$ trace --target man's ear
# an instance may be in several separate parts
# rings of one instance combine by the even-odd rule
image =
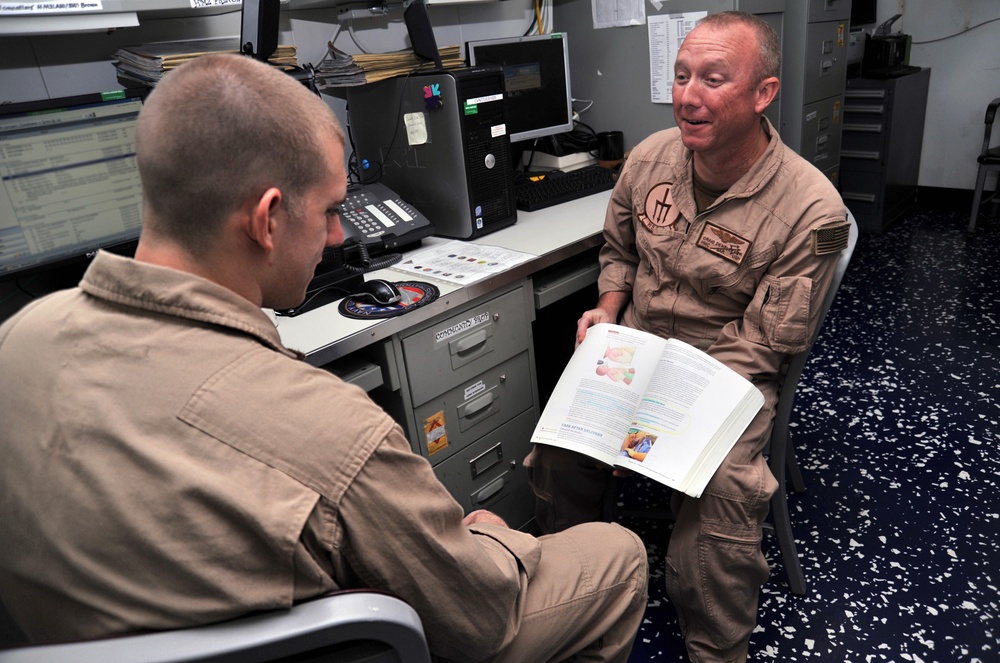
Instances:
[[[775,77],[769,77],[761,81],[757,86],[757,90],[755,107],[758,114],[762,113],[767,108],[777,95],[780,86],[779,79]]]
[[[281,191],[277,188],[271,187],[265,191],[262,195],[252,206],[249,213],[248,228],[248,234],[255,243],[269,253],[273,250],[274,235],[278,221],[276,217],[283,199]]]

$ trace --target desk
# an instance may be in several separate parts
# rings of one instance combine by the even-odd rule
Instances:
[[[496,246],[531,254],[537,257],[504,273],[463,287],[430,278],[426,279],[439,287],[442,296],[436,301],[399,317],[373,321],[348,319],[338,312],[336,302],[293,318],[278,317],[277,327],[283,343],[288,347],[303,352],[310,364],[321,366],[414,326],[435,316],[489,294],[504,286],[571,259],[588,249],[603,244],[602,234],[605,212],[611,195],[608,191],[535,212],[519,212],[516,224],[480,238],[471,243]],[[395,281],[404,279],[402,273],[387,269],[370,273],[368,277]],[[433,237],[424,240],[422,249],[451,241]]]
[[[292,318],[278,317],[276,325],[285,346],[304,352],[307,362],[331,371],[360,386],[403,427],[414,451],[428,458],[440,479],[467,511],[485,507],[503,516],[512,527],[527,526],[533,515],[534,501],[521,462],[531,447],[529,439],[540,412],[531,325],[536,309],[596,280],[598,268],[591,250],[603,243],[602,229],[610,191],[531,213],[519,212],[517,223],[471,242],[505,248],[536,256],[506,271],[463,287],[429,278],[442,292],[438,300],[398,317],[378,320],[354,320],[340,315],[336,302]],[[387,268],[367,276],[401,281],[407,276]],[[425,238],[422,250],[451,240]]]

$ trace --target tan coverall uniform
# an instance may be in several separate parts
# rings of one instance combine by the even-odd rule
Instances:
[[[676,128],[655,133],[631,151],[614,191],[606,214],[599,292],[626,291],[632,295],[620,318],[621,324],[694,344],[752,381],[765,395],[765,405],[697,500],[675,492],[672,503],[676,518],[667,553],[667,591],[677,609],[690,655],[694,661],[743,660],[755,622],[759,589],[769,574],[761,548],[762,527],[776,484],[761,453],[770,436],[780,377],[790,355],[807,349],[816,332],[818,312],[838,259],[839,248],[819,257],[812,246],[818,228],[844,226],[847,212],[836,189],[820,171],[784,146],[769,121],[762,119],[771,142],[749,172],[705,210],[696,210],[692,178],[692,153],[683,146]],[[538,507],[538,520],[544,531],[557,531],[581,522],[599,519],[610,473],[576,454],[538,444],[529,458]]]
[[[422,621],[432,653],[439,660],[545,661],[550,660],[625,661],[646,605],[646,552],[635,534],[602,522],[541,539],[492,524],[462,525],[462,509],[436,478],[427,460],[413,453],[400,428],[359,389],[307,363],[281,343],[273,323],[259,308],[219,285],[185,273],[101,253],[77,287],[30,304],[0,327],[0,422],[0,598],[31,639],[39,642],[91,638],[215,622],[259,610],[276,609],[338,589],[367,587],[388,591],[414,606]]]

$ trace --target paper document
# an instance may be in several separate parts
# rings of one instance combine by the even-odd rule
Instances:
[[[444,244],[419,251],[405,256],[403,261],[392,266],[391,269],[404,272],[411,276],[439,279],[447,282],[464,285],[480,280],[494,274],[500,273],[537,256],[530,254],[494,246],[488,246],[455,240]]]
[[[650,83],[652,103],[672,103],[672,86],[676,57],[684,38],[694,27],[697,21],[708,15],[706,11],[664,15],[653,15],[648,18],[648,27],[650,62]]]

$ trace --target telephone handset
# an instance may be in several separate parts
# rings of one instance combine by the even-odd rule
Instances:
[[[349,184],[346,200],[341,207],[340,221],[345,235],[343,259],[346,264],[355,264],[360,257],[373,258],[390,251],[394,251],[432,235],[435,229],[428,219],[384,184],[377,182],[369,184]],[[363,251],[358,245],[363,245]]]

